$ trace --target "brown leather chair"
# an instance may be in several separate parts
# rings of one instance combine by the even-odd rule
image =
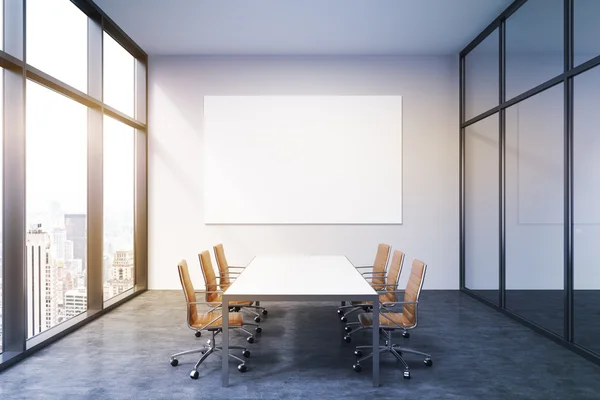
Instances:
[[[178,271],[185,298],[187,310],[187,324],[189,328],[197,332],[206,331],[211,332],[213,338],[202,347],[197,349],[184,351],[174,354],[170,357],[170,362],[172,366],[176,367],[179,363],[178,357],[189,354],[201,353],[203,354],[190,373],[191,379],[198,379],[199,375],[198,370],[199,365],[211,354],[215,352],[222,352],[222,346],[216,346],[215,338],[218,333],[222,332],[221,319],[222,321],[222,315],[220,306],[197,301],[196,294],[192,283],[189,274],[188,266],[186,260],[181,260],[178,264]],[[229,325],[229,330],[243,330],[244,322],[241,314],[237,313],[228,313]],[[230,353],[228,356],[240,362],[237,369],[241,372],[246,372],[247,368],[244,360]],[[239,346],[229,346],[229,350],[242,350],[242,356],[246,358],[250,356],[250,352],[245,347]],[[198,309],[200,305],[207,305],[209,309],[203,313]]]
[[[246,267],[234,266],[230,266],[227,261],[222,244],[216,244],[213,248],[219,271],[219,282],[221,291],[225,291],[229,286],[243,271]],[[261,321],[260,314],[267,315],[268,311],[263,307],[260,306],[258,302],[250,302],[250,304],[236,305],[235,308],[238,311],[248,311],[254,315],[254,321],[258,323]],[[236,270],[242,270],[240,271],[234,271]]]
[[[372,287],[376,290],[380,290],[384,288],[386,276],[386,269],[391,249],[390,245],[384,244],[379,244],[373,266],[362,266],[356,267],[366,279],[370,280]],[[340,317],[341,322],[347,322],[347,316],[362,309],[368,310],[368,307],[359,307],[353,304],[349,305],[343,305],[337,309],[337,313]],[[371,271],[361,271],[364,269],[371,269]]]
[[[392,257],[387,273],[385,284],[380,285],[381,290],[377,291],[380,293],[379,298],[380,303],[391,302],[395,302],[397,298],[398,284],[402,269],[405,255],[401,250],[394,250]],[[345,342],[351,342],[351,333],[354,326],[360,326],[360,322],[351,322],[346,324],[344,329],[347,333],[344,337]],[[373,308],[372,302],[352,302],[352,305],[359,309],[365,309],[365,311]],[[362,328],[357,329],[361,330]]]
[[[412,264],[411,273],[404,294],[403,301],[388,301],[381,303],[378,316],[380,330],[383,331],[387,338],[385,345],[379,347],[378,351],[381,353],[390,352],[405,366],[404,378],[409,380],[410,374],[408,365],[402,356],[404,354],[417,354],[425,357],[424,362],[426,366],[431,366],[433,362],[430,354],[407,348],[404,348],[397,344],[393,344],[392,334],[397,331],[403,332],[413,329],[417,327],[417,308],[419,303],[419,299],[425,276],[427,265],[421,261],[415,259]],[[373,352],[363,358],[362,349],[373,349],[373,346],[357,346],[354,353],[359,358],[353,366],[354,370],[358,372],[362,370],[361,363],[366,360],[372,357]],[[359,321],[362,329],[372,329],[373,317],[373,313],[364,313],[359,315]],[[396,306],[403,306],[401,311],[397,311]]]
[[[209,252],[206,250],[198,254],[202,272],[205,283],[206,291],[205,290],[206,303],[212,306],[216,306],[221,307],[222,301],[222,295],[223,291],[218,289],[217,280],[212,263]],[[252,305],[252,301],[229,301],[229,310],[245,307]],[[245,325],[254,326],[256,333],[261,333],[262,329],[257,323],[245,323]],[[239,329],[245,332],[250,336],[246,339],[251,344],[254,340],[252,333],[242,328]],[[196,337],[200,336],[202,332],[198,331],[196,333]]]

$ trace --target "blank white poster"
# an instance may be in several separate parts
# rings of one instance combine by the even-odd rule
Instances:
[[[204,96],[204,200],[205,224],[400,224],[402,220],[402,96]]]

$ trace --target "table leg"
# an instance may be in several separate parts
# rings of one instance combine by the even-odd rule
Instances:
[[[225,294],[223,294],[222,299],[222,358],[222,387],[227,387],[229,382],[229,329],[228,325],[229,313],[229,308],[228,306],[229,302]]]
[[[380,354],[378,350],[379,348],[379,298],[378,296],[373,299],[373,311],[372,330],[373,358],[372,356],[373,364],[373,377],[373,387],[379,387],[379,362]]]

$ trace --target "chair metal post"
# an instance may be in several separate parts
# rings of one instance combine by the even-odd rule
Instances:
[[[223,333],[222,346],[222,350],[224,354],[229,354],[229,300],[227,295],[223,292],[222,299],[222,327]],[[229,372],[228,357],[222,357],[222,387],[227,387],[229,383]]]
[[[374,316],[372,324],[372,329],[373,353],[373,387],[379,387],[379,356],[380,352],[375,350],[379,344],[379,306],[380,308],[379,300],[379,296],[378,294],[373,297],[373,314]]]

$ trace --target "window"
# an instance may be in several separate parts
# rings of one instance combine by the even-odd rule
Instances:
[[[465,113],[466,121],[498,105],[499,101],[499,39],[498,30],[496,29],[482,42],[466,56],[465,66],[466,68],[465,77],[466,81],[465,88]]]
[[[82,105],[31,81],[27,81],[26,90],[26,203],[26,220],[28,337],[34,336],[66,320],[69,311],[65,305],[65,295],[68,290],[86,290],[86,269],[80,266],[85,265],[86,253],[85,223],[87,208],[87,108]],[[78,226],[73,225],[73,216],[77,216]],[[82,251],[69,251],[71,246]]]
[[[559,84],[506,109],[506,252],[506,308],[559,335],[563,335],[564,285],[564,140],[563,85]]]
[[[574,77],[573,165],[574,239],[574,339],[576,343],[600,354],[600,344],[597,340],[600,334],[600,327],[597,323],[597,318],[592,317],[600,314],[600,304],[598,300],[600,292],[600,269],[598,265],[597,249],[600,238],[600,135],[597,128],[600,123],[600,116],[598,112],[598,103],[600,99],[600,67],[596,67]]]
[[[104,300],[107,300],[134,286],[134,159],[134,140],[135,130],[105,115],[104,121],[104,254],[108,263],[108,271],[104,278]]]
[[[499,121],[498,114],[495,114],[465,128],[465,286],[494,303],[498,305],[499,295],[499,216],[498,212],[499,204]]]
[[[45,72],[83,92],[87,93],[87,37],[88,20],[87,16],[68,0],[27,0],[26,5],[27,21],[26,25],[27,43],[26,49],[27,63]]]
[[[574,67],[595,57],[600,55],[600,43],[596,39],[600,31],[600,27],[597,21],[600,14],[600,2],[596,0],[574,0]]]
[[[564,72],[564,20],[563,16],[564,4],[563,0],[529,0],[517,10],[518,11],[506,20],[506,99],[508,100]]]
[[[109,35],[104,33],[103,41],[104,43],[104,102],[109,105],[129,116],[134,118],[135,80],[135,58]]]

